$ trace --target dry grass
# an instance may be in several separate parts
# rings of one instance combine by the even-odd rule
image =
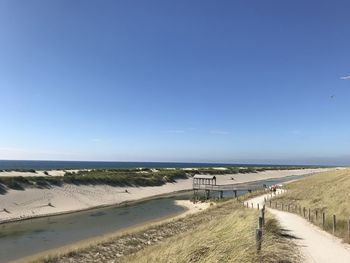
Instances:
[[[243,208],[240,201],[234,200],[220,202],[204,211],[199,213],[147,228],[86,246],[47,257],[43,257],[34,262],[126,262],[196,262],[299,262],[296,246],[283,236],[276,221],[267,214],[266,227],[263,238],[262,251],[258,254],[256,253],[255,232],[257,224],[258,212],[257,210]],[[254,193],[245,197],[257,195]]]
[[[234,212],[224,216],[218,220],[214,220],[203,223],[194,228],[187,233],[175,236],[160,244],[142,250],[135,254],[125,257],[121,262],[125,263],[136,262],[143,263],[160,262],[169,263],[206,262],[210,263],[215,262],[238,262],[242,263],[255,262],[298,262],[299,260],[295,247],[290,241],[282,237],[279,228],[274,219],[268,218],[264,235],[261,252],[257,255],[256,250],[255,235],[256,223],[258,214],[255,210],[240,208],[235,208]]]
[[[275,201],[280,202],[286,205],[290,204],[305,207],[307,212],[310,207],[311,211],[311,219],[314,224],[321,226],[322,224],[321,216],[318,216],[318,220],[316,222],[315,213],[317,209],[318,214],[325,213],[326,217],[325,230],[332,232],[332,214],[336,215],[337,219],[337,224],[336,235],[349,242],[349,238],[347,232],[347,223],[350,218],[350,169],[340,170],[322,173],[288,184],[285,188],[289,191],[285,194],[276,198]],[[295,212],[299,213],[298,208]]]
[[[300,258],[294,243],[284,237],[277,222],[268,213],[266,217],[266,225],[263,238],[262,249],[258,255],[256,249],[255,233],[257,224],[258,212],[257,210],[242,208],[240,202],[232,201],[227,201],[197,216],[203,217],[205,215],[206,219],[199,222],[194,221],[190,228],[183,233],[174,236],[161,243],[146,248],[123,258],[121,262],[125,263],[136,262],[144,263],[159,262],[169,263],[202,262],[238,262],[242,263],[255,262],[299,262]],[[254,192],[251,196],[256,195]]]

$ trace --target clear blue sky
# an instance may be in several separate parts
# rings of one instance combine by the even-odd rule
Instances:
[[[73,1],[69,0],[35,1],[0,0],[0,159],[98,160],[121,161],[249,162],[262,163],[350,163],[350,76],[350,33],[350,1],[267,1],[203,1],[174,0],[120,1]]]

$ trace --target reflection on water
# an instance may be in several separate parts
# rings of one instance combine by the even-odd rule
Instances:
[[[102,212],[91,213],[90,216],[103,216],[107,214],[105,213],[101,211]]]
[[[0,262],[4,262],[26,256],[46,250],[104,234],[152,220],[178,213],[185,209],[175,205],[173,197],[164,199],[153,200],[133,205],[121,207],[112,207],[65,215],[27,220],[26,221],[4,224],[0,225]]]
[[[270,179],[252,182],[250,183],[246,183],[247,189],[249,188],[249,185],[255,185],[257,184],[263,186],[261,185],[266,185],[264,186],[268,187],[272,185],[277,185],[293,180],[301,179],[305,177],[310,176],[310,174],[306,175],[299,175],[289,176],[281,178]],[[231,190],[227,190],[229,191],[223,191],[223,197],[225,198],[229,198],[234,196],[234,192]],[[248,192],[243,190],[238,190],[237,192],[237,196],[240,196]],[[214,192],[210,193],[211,198],[212,197],[219,197],[219,192]],[[205,196],[204,192],[201,193],[203,197]]]

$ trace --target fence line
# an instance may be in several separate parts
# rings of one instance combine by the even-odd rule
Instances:
[[[259,202],[257,204],[257,208],[259,211],[258,222],[258,226],[255,232],[256,242],[256,247],[257,253],[259,253],[261,249],[263,237],[263,230],[265,226],[265,203],[260,210],[260,208]],[[244,208],[249,208],[249,202],[244,202],[243,200],[242,204]],[[251,208],[254,208],[254,204],[252,202],[251,204]]]
[[[271,201],[270,199],[268,203],[270,208],[273,208],[278,209],[284,211],[290,212],[301,215],[302,217],[306,219],[310,222],[315,224],[319,226],[320,224],[322,227],[322,229],[326,230],[327,226],[326,225],[326,213],[320,209],[315,209],[307,208],[297,204],[289,203],[286,206],[283,202]],[[337,220],[337,218],[336,214],[331,214],[331,230],[328,226],[328,228],[333,234],[334,235],[336,234],[339,220]],[[346,237],[350,239],[350,217],[346,222]],[[321,218],[319,218],[319,215],[321,215]]]

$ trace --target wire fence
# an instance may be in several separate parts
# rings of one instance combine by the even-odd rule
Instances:
[[[327,212],[325,209],[321,209],[305,207],[295,202],[291,202],[275,201],[270,199],[266,201],[267,206],[271,208],[296,214],[306,219],[311,223],[334,235],[342,238],[349,243],[350,237],[350,216],[347,220],[342,217],[338,216],[335,214]]]

